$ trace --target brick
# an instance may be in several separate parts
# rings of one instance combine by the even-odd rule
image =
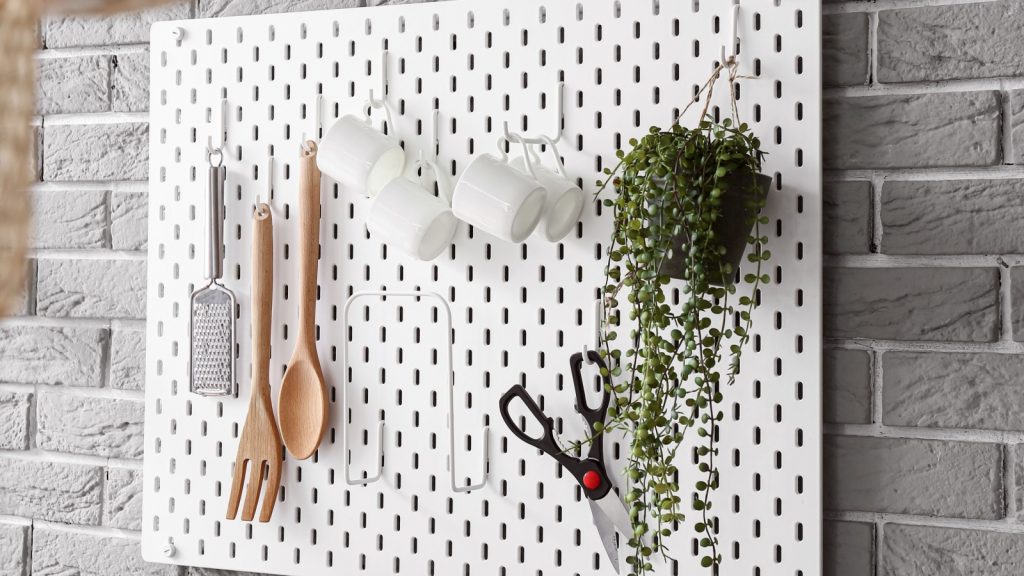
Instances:
[[[114,192],[111,197],[111,222],[110,227],[112,247],[116,250],[142,250],[147,247],[148,225],[148,195],[140,193]]]
[[[24,274],[22,287],[12,303],[8,304],[9,310],[0,312],[0,317],[5,313],[12,316],[25,316],[34,314],[34,299],[33,288],[35,284],[35,259],[26,259],[25,263],[26,267]]]
[[[141,530],[142,506],[142,471],[120,468],[111,468],[107,470],[104,497],[103,525],[128,530]]]
[[[823,62],[822,69],[824,85],[829,86],[865,85],[868,80],[868,15],[864,13],[825,14],[822,20],[822,54]]]
[[[979,342],[994,342],[999,335],[999,305],[998,300],[999,276],[997,268],[825,268],[825,336],[833,338],[866,338],[900,340]]]
[[[109,382],[110,388],[126,390],[143,390],[145,377],[145,335],[143,331],[119,330],[113,333],[111,344],[111,368]]]
[[[141,556],[141,548],[138,539],[78,533],[56,528],[36,527],[33,532],[32,543],[32,576],[81,576],[104,575],[133,576],[178,576],[182,570],[177,566],[145,563]]]
[[[987,166],[1001,163],[1001,106],[998,93],[990,91],[960,93],[910,94],[831,98],[824,100],[823,160],[827,169],[909,168],[956,166]]]
[[[871,359],[868,353],[860,350],[826,349],[824,353],[824,382],[825,386],[824,403],[824,421],[834,423],[852,423],[865,424],[871,422]]]
[[[71,524],[88,525],[99,525],[101,516],[103,481],[102,468],[97,466],[52,462],[40,462],[0,457],[0,513]]]
[[[32,193],[33,219],[32,245],[36,248],[65,249],[107,248],[107,216],[108,210],[107,191],[38,191]]]
[[[1013,339],[1018,342],[1024,342],[1024,266],[1015,266],[1010,269],[1011,297],[1011,319],[1012,323]]]
[[[43,174],[46,181],[77,181],[146,180],[148,167],[148,123],[122,123],[116,124],[56,125],[45,127],[43,143]]]
[[[27,572],[25,563],[25,559],[29,558],[30,544],[30,526],[5,523],[0,523],[0,576],[25,576]]]
[[[156,21],[186,19],[192,14],[189,2],[182,1],[174,4],[141,11],[131,12],[108,16],[74,16],[46,18],[43,23],[43,33],[46,48],[61,48],[86,46],[132,44],[148,42],[150,26]]]
[[[1010,120],[1010,129],[1013,153],[1007,160],[1009,163],[1018,164],[1024,164],[1024,90],[1014,90],[1009,92],[1011,117]]]
[[[873,568],[874,530],[872,524],[841,521],[824,521],[823,533],[824,576],[873,576]]]
[[[1024,219],[1024,180],[1017,179],[1007,180],[992,180],[898,181],[885,183],[882,189],[882,202],[881,215],[883,229],[881,251],[890,254],[999,254],[1024,252],[1024,237],[1017,233],[1017,224]]]
[[[52,114],[102,112],[110,109],[109,86],[110,71],[109,66],[110,60],[109,56],[85,56],[45,58],[37,60],[37,88],[36,109],[38,114]]]
[[[1002,447],[996,444],[869,437],[825,436],[824,464],[825,509],[833,510],[909,514],[978,519],[998,519],[1003,517]]]
[[[145,313],[146,273],[145,262],[133,260],[43,260],[38,263],[37,298],[36,308],[39,315],[53,317],[92,317],[143,318]]]
[[[112,110],[121,112],[138,111],[147,111],[149,107],[149,70],[150,56],[148,52],[115,55],[111,61],[111,104]]]
[[[956,528],[886,524],[884,530],[881,572],[879,576],[952,575],[1016,576],[1024,572],[1024,534],[1014,534]]]
[[[829,254],[862,254],[870,252],[872,237],[872,188],[870,182],[860,181],[858,182],[829,182],[824,185],[823,209],[824,251]]]
[[[1020,415],[1024,409],[1024,399],[1020,394],[1021,376],[1024,372],[1024,356],[1012,354],[966,353],[887,352],[883,356],[883,420],[886,425],[944,428],[964,428],[1006,430],[1024,430]]]
[[[881,82],[902,82],[984,78],[1004,76],[1018,76],[1024,73],[1024,43],[1016,41],[1020,30],[1024,27],[1024,7],[1017,1],[999,1],[987,3],[973,2],[947,6],[936,6],[897,10],[879,11],[877,33],[878,59],[878,77]]]
[[[37,401],[38,422],[37,445],[44,450],[120,458],[141,458],[143,453],[143,426],[144,406],[142,401],[89,397],[48,392],[40,394]]]
[[[29,417],[31,409],[32,393],[8,392],[0,391],[0,450],[25,450],[29,448]]]
[[[88,328],[13,327],[0,327],[0,381],[30,384],[44,384],[89,387],[100,387],[103,380],[102,365],[107,338],[107,330]]]
[[[364,4],[358,0],[200,0],[199,7],[199,17],[215,17],[294,12],[358,7]]]

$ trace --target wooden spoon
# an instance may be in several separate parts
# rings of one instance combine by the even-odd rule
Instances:
[[[320,222],[320,189],[321,175],[316,163],[317,144],[307,140],[302,150],[299,173],[299,221],[300,267],[299,290],[299,329],[295,348],[282,381],[279,398],[279,420],[285,446],[294,457],[301,460],[307,459],[317,450],[327,426],[328,414],[328,396],[315,342],[315,323]]]

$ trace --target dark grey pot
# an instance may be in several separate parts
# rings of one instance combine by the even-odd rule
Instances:
[[[751,189],[746,183],[749,176],[741,173],[736,173],[726,177],[726,189],[722,196],[721,213],[713,228],[716,236],[726,250],[723,261],[731,264],[734,274],[742,262],[748,242],[747,241],[757,216],[756,209],[757,194],[765,198],[772,184],[772,177],[762,174],[757,174],[758,189]],[[686,237],[681,233],[674,244],[677,248],[673,252],[673,256],[664,262],[661,271],[673,278],[682,278],[685,267],[685,258],[688,248],[685,244]],[[721,286],[728,284],[731,279],[722,277],[719,266],[705,266],[711,284]]]

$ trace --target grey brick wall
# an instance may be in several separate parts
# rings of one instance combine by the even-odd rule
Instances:
[[[1015,0],[824,0],[826,333],[825,575],[829,576],[1014,575],[1024,572],[1024,357],[1024,155],[1024,1]],[[0,575],[69,574],[231,576],[222,572],[145,565],[138,554],[144,337],[148,72],[148,25],[155,20],[401,3],[405,0],[193,0],[146,12],[107,18],[53,18],[42,23],[38,103],[39,181],[32,191],[36,214],[31,280],[19,316],[0,325]]]

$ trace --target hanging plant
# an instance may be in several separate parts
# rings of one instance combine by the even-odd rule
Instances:
[[[741,353],[748,341],[759,285],[770,280],[761,265],[771,257],[759,228],[769,220],[760,214],[771,179],[760,174],[764,153],[748,126],[737,119],[734,62],[717,68],[689,105],[705,97],[699,123],[690,129],[676,122],[669,129],[653,128],[642,138],[630,140],[630,151],[618,151],[619,166],[607,170],[598,194],[613,188],[618,194],[602,201],[614,213],[614,229],[607,261],[602,326],[603,351],[616,382],[613,401],[604,430],[624,430],[632,437],[626,470],[629,485],[626,496],[634,528],[628,561],[632,574],[643,575],[652,571],[651,555],[672,558],[667,538],[688,519],[698,535],[703,567],[717,567],[721,561],[711,496],[720,483],[717,460],[723,386],[732,385],[738,373]],[[716,79],[727,69],[733,116],[717,122],[707,114]],[[692,486],[679,486],[688,457],[678,451],[692,433],[698,436],[695,448],[697,479]],[[744,292],[738,295],[737,272],[744,252],[752,266],[740,281]],[[678,303],[671,298],[671,278],[683,279]],[[615,328],[626,331],[621,345]]]

